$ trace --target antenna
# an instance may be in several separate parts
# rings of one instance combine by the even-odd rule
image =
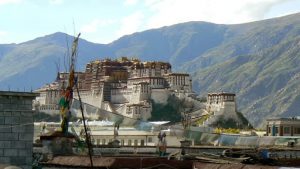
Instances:
[[[72,48],[72,56],[74,56],[74,58],[72,58],[72,62],[74,63],[74,70],[76,70],[75,66],[77,65],[75,64],[77,61],[78,52],[78,48],[77,48],[79,40],[79,36],[82,34],[80,32],[77,36],[77,38],[76,37],[76,28],[74,18],[73,19],[73,29],[74,33],[73,31],[74,35],[74,41],[77,39],[77,44],[75,53],[73,53],[74,51],[73,52],[74,45]]]
[[[74,40],[76,37],[76,35],[75,22],[73,17],[73,29],[74,33],[73,31],[74,35]]]
[[[66,34],[66,38],[67,50],[67,54],[64,55],[64,63],[65,64],[67,58],[68,63],[67,64],[69,66],[70,66],[70,57],[68,57],[70,53],[69,49],[68,38]],[[65,72],[67,72],[70,68],[71,67],[66,68],[68,67],[65,65],[63,66],[65,66]]]

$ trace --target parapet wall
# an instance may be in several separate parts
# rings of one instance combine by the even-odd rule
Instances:
[[[38,95],[34,93],[18,92],[10,92],[0,91],[0,163],[5,164],[18,166],[24,168],[32,168],[32,154],[33,132],[34,126],[33,121],[32,100]]]

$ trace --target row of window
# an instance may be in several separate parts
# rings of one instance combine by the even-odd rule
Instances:
[[[162,67],[161,66],[161,70],[160,68],[156,69],[137,69],[135,68],[133,72],[135,74],[139,74],[150,75],[154,73],[155,74],[159,74],[166,73],[164,74],[169,73],[167,72],[171,70],[170,69]]]
[[[133,81],[129,81],[128,84],[128,86],[130,86],[134,84],[134,83],[143,82],[148,82],[150,86],[151,85],[165,85],[165,79],[157,78],[159,79],[155,79],[149,78],[151,79],[141,79]]]
[[[116,90],[111,90],[111,94],[114,95],[122,94],[125,95],[130,95],[132,92],[132,90],[124,89],[114,89]]]
[[[184,76],[173,76],[168,79],[170,80],[172,84],[177,85],[185,85],[186,83],[186,77]]]
[[[43,105],[39,107],[39,110],[58,110],[58,108],[59,110],[58,105]]]
[[[142,140],[136,140],[138,139],[130,140],[132,139],[126,140],[122,139],[121,138],[120,143],[123,147],[124,145],[131,146],[145,146],[145,140],[141,139]],[[113,141],[113,139],[96,139],[98,140],[94,140],[94,144],[99,145],[107,145],[108,143]],[[152,137],[148,137],[148,143],[152,143]]]
[[[274,127],[273,131],[272,130],[273,127],[268,127],[268,133],[270,133],[274,132],[274,134],[278,134],[279,132],[279,127]],[[283,134],[291,134],[291,127],[289,126],[287,127],[283,127]],[[298,127],[299,128],[294,128],[293,134],[300,134],[300,128]]]
[[[217,100],[234,100],[234,96],[210,96],[209,95],[208,100],[212,102],[212,101]]]
[[[142,106],[144,107],[138,106],[130,106],[132,107],[127,107],[126,111],[129,112],[134,111],[137,115],[137,112],[140,112],[144,109],[146,112],[148,110],[147,107]]]
[[[47,96],[51,98],[55,97],[60,96],[60,91],[56,90],[52,90],[54,91],[48,91]]]
[[[144,93],[149,93],[149,87],[144,85],[142,85],[141,88],[141,92]]]

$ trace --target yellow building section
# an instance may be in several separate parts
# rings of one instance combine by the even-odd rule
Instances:
[[[141,69],[146,68],[157,68],[166,69],[170,69],[171,67],[170,63],[166,62],[158,61],[153,61],[141,62],[141,60],[137,58],[120,57],[120,58],[113,60],[107,58],[103,60],[94,60],[87,64],[87,67],[94,67],[91,65],[97,65],[96,67],[100,66],[98,65],[105,66],[129,66],[129,67]]]
[[[117,59],[117,61],[122,62],[126,62],[131,61],[126,57],[121,57]]]
[[[96,60],[91,62],[93,64],[98,64],[102,62],[100,60]]]
[[[111,75],[109,79],[112,81],[122,81],[126,80],[127,82],[128,76],[129,76],[127,71],[123,71],[113,70],[115,71],[111,72]]]
[[[154,62],[143,62],[144,68],[157,68],[155,67],[159,68],[163,68],[161,69],[166,68],[168,69],[172,67],[171,66],[169,63],[165,62],[158,62],[152,61]]]

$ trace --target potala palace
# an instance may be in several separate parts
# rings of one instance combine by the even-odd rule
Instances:
[[[153,103],[158,103],[163,105],[167,103],[169,97],[175,97],[188,103],[183,110],[191,113],[193,117],[200,117],[204,115],[208,115],[203,124],[210,125],[220,116],[225,115],[234,119],[237,119],[236,113],[235,94],[229,93],[209,93],[206,102],[201,101],[192,90],[192,80],[189,74],[185,73],[178,73],[172,72],[172,66],[166,62],[150,61],[144,62],[137,59],[130,59],[123,57],[116,60],[105,59],[92,61],[87,64],[84,72],[76,72],[77,80],[80,96],[83,102],[106,111],[120,114],[127,117],[143,120],[147,120],[151,117],[151,113],[153,109]],[[63,72],[58,72],[55,82],[48,84],[35,91],[41,94],[36,100],[36,107],[40,112],[53,113],[58,112],[58,103],[60,96],[60,91],[67,85],[69,73]],[[73,97],[78,98],[77,91]]]

